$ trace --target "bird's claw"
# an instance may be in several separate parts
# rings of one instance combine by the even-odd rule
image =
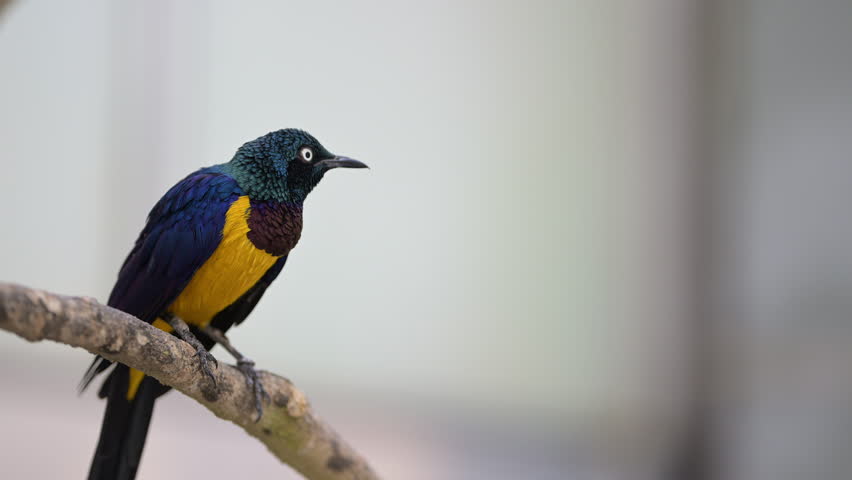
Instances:
[[[205,349],[202,348],[197,350],[195,355],[198,359],[200,369],[206,376],[210,378],[214,385],[217,385],[217,381],[210,365],[212,363],[218,370],[218,360]]]
[[[255,399],[255,407],[258,415],[255,422],[258,422],[262,416],[263,412],[263,400],[270,401],[270,397],[263,386],[254,367],[255,363],[251,360],[245,358],[238,361],[237,367],[243,374],[249,388],[253,391]]]

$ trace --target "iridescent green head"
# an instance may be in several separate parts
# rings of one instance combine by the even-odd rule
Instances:
[[[364,168],[368,166],[359,161],[330,153],[309,133],[296,129],[282,129],[268,134],[246,143],[240,147],[231,161],[220,168],[234,178],[240,186],[253,200],[270,201],[284,201],[301,204],[309,193],[318,183],[326,172],[334,168]]]

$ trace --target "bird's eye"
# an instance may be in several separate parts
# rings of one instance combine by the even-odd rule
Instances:
[[[312,161],[314,154],[311,148],[307,147],[302,147],[299,152],[299,156],[303,161],[308,162]]]

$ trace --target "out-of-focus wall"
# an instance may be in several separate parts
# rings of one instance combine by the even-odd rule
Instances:
[[[852,361],[852,229],[848,214],[852,199],[852,5],[847,1],[750,0],[720,2],[721,19],[718,109],[720,166],[718,188],[720,227],[717,243],[719,278],[721,408],[717,444],[721,478],[743,480],[839,479],[852,477],[850,456],[852,386],[847,367]]]
[[[221,2],[67,3],[21,0],[0,22],[0,148],[4,222],[0,245],[1,279],[103,299],[151,204],[173,183],[198,166],[227,161],[240,143],[277,128],[295,126],[311,130],[329,149],[364,160],[373,169],[330,173],[307,202],[304,235],[282,275],[247,323],[233,331],[233,340],[263,367],[283,373],[310,391],[321,412],[328,411],[391,478],[473,478],[472,472],[489,471],[489,478],[562,478],[571,468],[576,479],[629,468],[624,478],[653,478],[667,450],[683,399],[685,318],[691,310],[688,178],[691,174],[691,122],[694,1],[474,3]],[[0,334],[0,359],[21,365],[15,390],[21,409],[32,390],[70,407],[61,418],[85,431],[71,458],[56,460],[63,470],[82,475],[96,433],[100,405],[89,395],[77,400],[72,391],[89,358],[81,351],[26,343]],[[208,419],[171,394],[157,408],[188,413],[155,422],[142,473],[156,479],[180,470],[163,446],[185,435],[187,445],[217,437],[244,453],[258,446],[231,430],[210,430]],[[53,465],[29,465],[10,457],[1,463],[56,476]],[[15,420],[21,439],[0,451],[29,448],[26,422]],[[213,463],[206,473],[225,475],[227,470]],[[64,452],[61,434],[49,450]]]

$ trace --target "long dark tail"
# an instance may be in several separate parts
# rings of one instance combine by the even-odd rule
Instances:
[[[139,465],[156,397],[163,393],[163,386],[156,380],[150,377],[145,377],[131,401],[127,397],[129,378],[129,368],[119,363],[106,380],[101,390],[101,396],[107,396],[107,404],[102,424],[100,437],[89,472],[89,480],[133,480]]]

